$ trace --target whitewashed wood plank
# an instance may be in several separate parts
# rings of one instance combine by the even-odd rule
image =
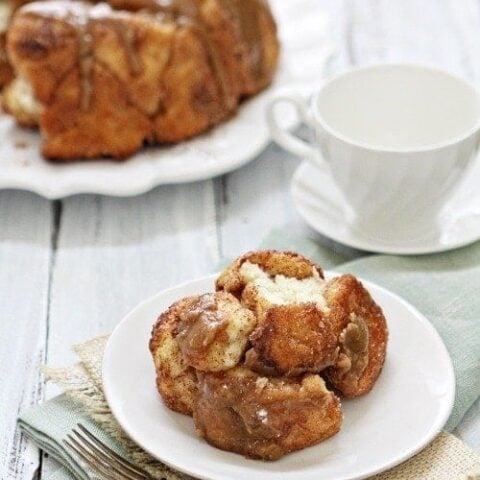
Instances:
[[[52,365],[69,364],[74,358],[70,351],[71,345],[101,333],[110,332],[126,313],[140,302],[164,288],[209,273],[219,261],[215,217],[213,183],[209,181],[190,185],[171,187],[161,187],[146,195],[128,199],[119,199],[91,196],[79,196],[64,201],[55,265],[53,271],[48,346],[48,363]]]
[[[7,480],[16,480],[31,479],[39,465],[40,456],[38,450],[21,435],[16,427],[17,416],[24,409],[38,402],[43,397],[43,384],[39,376],[38,365],[44,361],[47,324],[49,273],[51,258],[51,241],[53,220],[52,203],[31,194],[6,191],[0,193],[0,360],[2,366],[0,378],[0,478]]]

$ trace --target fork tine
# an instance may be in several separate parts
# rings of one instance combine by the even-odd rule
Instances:
[[[104,476],[106,480],[117,480],[119,478],[114,476],[100,464],[84,454],[83,452],[72,443],[66,440],[63,440],[63,443],[79,456],[82,460],[94,470]]]
[[[95,468],[96,470],[114,480],[118,480],[119,476],[127,480],[143,480],[144,478],[130,472],[122,469],[116,465],[103,456],[99,455],[99,451],[94,447],[87,443],[87,446],[83,445],[75,438],[70,434],[66,436],[76,448],[77,454],[80,450],[83,459],[88,459],[89,464]],[[73,430],[73,433],[79,435],[77,431]],[[81,437],[79,437],[81,441],[86,441]],[[116,473],[117,475],[113,474],[112,471]]]
[[[85,436],[81,436],[77,431],[73,430],[77,435],[84,439],[84,441],[88,442],[93,448],[97,447],[97,451],[103,455],[106,460],[115,462],[115,463],[119,464],[133,474],[135,474],[146,480],[148,480],[150,477],[142,470],[123,458],[110,448],[97,438],[85,427],[82,424],[78,423],[77,426]]]
[[[103,465],[104,466],[108,467],[108,464],[101,458],[97,458],[92,451],[86,448],[79,442],[72,435],[68,434],[67,437],[70,442],[73,446],[75,446],[78,451],[82,452],[83,456],[83,458],[87,458],[92,462],[98,463]]]

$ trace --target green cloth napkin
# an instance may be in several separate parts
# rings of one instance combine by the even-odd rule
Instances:
[[[38,406],[31,408],[22,414],[18,422],[20,427],[34,442],[40,448],[60,463],[63,467],[50,476],[48,480],[73,480],[77,479],[88,480],[93,477],[93,473],[79,463],[62,442],[77,424],[81,423],[105,443],[120,455],[125,456],[125,452],[118,443],[106,434],[85,412],[83,407],[69,398],[65,395],[60,395]]]
[[[307,256],[327,269],[333,269],[338,272],[350,272],[379,284],[400,295],[419,309],[435,326],[444,340],[452,358],[456,374],[457,388],[455,406],[445,429],[451,430],[456,427],[470,407],[480,395],[480,243],[454,252],[427,256],[405,257],[373,255],[351,261],[341,254],[322,246],[310,239],[291,236],[282,231],[275,231],[263,243],[261,248],[270,248],[294,250]],[[122,448],[81,412],[78,406],[64,396],[60,396],[24,413],[19,420],[20,426],[34,442],[65,466],[48,480],[66,480],[72,478],[71,473],[83,480],[88,478],[86,473],[64,448],[61,441],[79,420],[93,430],[103,441],[122,454]]]

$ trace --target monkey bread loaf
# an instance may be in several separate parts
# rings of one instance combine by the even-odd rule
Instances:
[[[17,10],[9,26],[7,37],[7,53],[17,78],[5,88],[3,103],[5,110],[13,115],[21,125],[39,126],[44,140],[42,150],[45,157],[59,161],[104,157],[125,158],[136,152],[146,143],[171,144],[196,136],[233,115],[242,100],[257,93],[271,83],[277,66],[279,47],[275,22],[265,0],[111,0],[107,3],[94,4],[67,0],[51,0],[26,4]]]

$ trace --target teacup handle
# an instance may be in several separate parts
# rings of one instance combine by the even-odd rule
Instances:
[[[315,128],[315,124],[310,114],[308,104],[305,98],[298,94],[293,93],[280,95],[274,98],[267,107],[267,120],[273,139],[286,150],[299,157],[310,161],[320,168],[324,168],[325,164],[321,161],[317,152],[310,144],[284,129],[279,125],[275,111],[278,104],[283,103],[290,103],[295,107],[298,114],[304,123],[311,128]]]

